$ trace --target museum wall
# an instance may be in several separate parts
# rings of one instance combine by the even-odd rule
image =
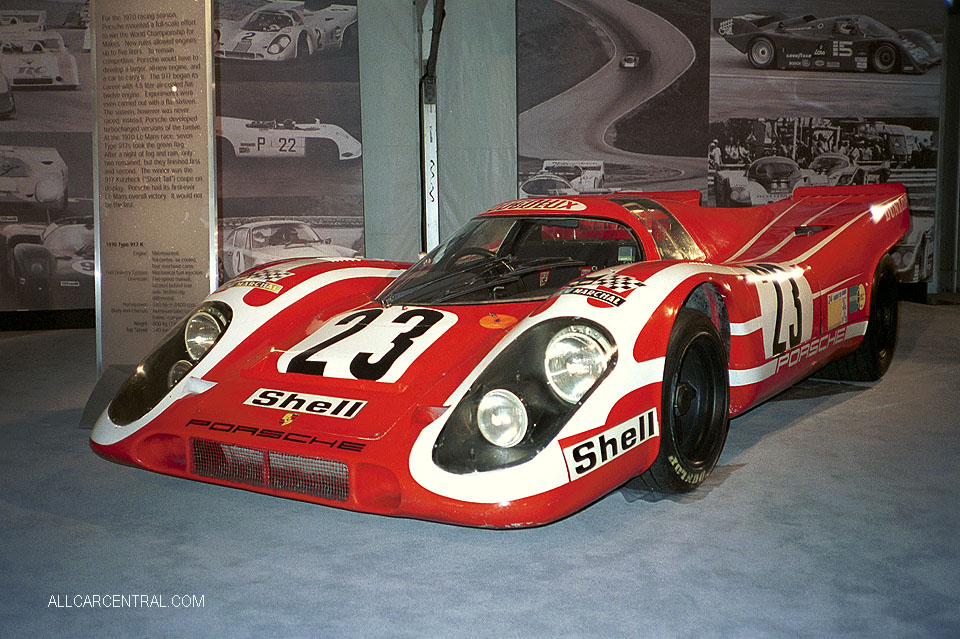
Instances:
[[[831,17],[833,3],[811,0],[789,6],[773,0],[489,0],[448,0],[439,56],[439,200],[441,237],[492,203],[534,193],[543,178],[557,178],[567,192],[693,188],[702,191],[705,204],[732,205],[733,184],[750,191],[750,165],[764,158],[787,158],[803,183],[905,182],[916,222],[897,254],[905,281],[932,281],[942,65],[926,64],[877,70],[874,61],[853,50],[854,36],[833,37],[832,59],[815,51],[791,54],[790,68],[759,69],[729,41],[731,19],[748,14]],[[408,1],[358,0],[351,34],[334,50],[283,63],[253,63],[217,56],[218,269],[224,278],[262,259],[240,251],[239,227],[270,221],[305,223],[320,253],[413,259],[420,249],[420,182],[418,82],[421,71],[416,9]],[[76,63],[76,83],[61,89],[11,89],[18,110],[0,122],[0,147],[37,149],[49,155],[46,171],[59,170],[61,184],[43,203],[14,198],[2,203],[3,272],[0,311],[93,307],[93,215],[91,77],[87,4],[42,0],[9,0],[4,8],[46,11],[47,32]],[[68,274],[44,295],[19,285],[12,246],[25,240],[42,247],[45,234],[61,226],[71,234],[69,259],[55,260]],[[843,9],[910,32],[922,42],[943,45],[945,8],[941,0],[910,3],[859,0]],[[215,0],[215,25],[241,21],[267,3],[256,0]],[[816,161],[840,155],[847,166],[833,171]],[[4,75],[13,73],[15,55],[4,53]],[[336,136],[343,144],[331,157],[330,142]]]

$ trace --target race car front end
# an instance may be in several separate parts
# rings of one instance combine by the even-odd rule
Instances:
[[[662,364],[640,365],[629,356],[620,364],[615,332],[591,315],[605,316],[579,294],[562,301],[424,307],[370,302],[391,272],[356,262],[339,271],[319,274],[295,284],[298,272],[312,267],[284,267],[285,276],[246,274],[214,294],[181,323],[139,365],[96,424],[90,438],[93,450],[109,460],[176,476],[359,511],[484,527],[532,526],[550,522],[577,511],[629,479],[657,456],[657,413]],[[650,377],[643,390],[623,393],[639,376]]]

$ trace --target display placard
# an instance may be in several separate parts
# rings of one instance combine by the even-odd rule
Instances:
[[[95,138],[97,210],[97,315],[99,366],[132,364],[139,360],[155,341],[210,292],[215,282],[214,258],[215,186],[212,171],[212,72],[209,39],[211,15],[210,3],[191,0],[100,0],[93,5],[96,134]]]

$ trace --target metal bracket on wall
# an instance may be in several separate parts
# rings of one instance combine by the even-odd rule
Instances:
[[[437,98],[436,67],[440,34],[445,13],[444,8],[445,0],[433,0],[432,27],[428,54],[425,62],[422,66],[423,72],[420,82],[420,113],[421,135],[420,141],[421,159],[421,189],[422,212],[421,232],[422,250],[428,251],[439,244],[438,140],[437,135]],[[431,0],[417,0],[416,4],[421,53],[425,44],[423,29],[424,15]]]

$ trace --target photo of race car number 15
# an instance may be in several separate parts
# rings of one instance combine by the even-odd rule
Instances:
[[[909,227],[905,190],[898,184],[877,185],[797,188],[789,198],[763,206],[734,209],[700,207],[698,192],[620,193],[525,199],[503,203],[478,216],[415,264],[345,258],[303,258],[256,267],[225,283],[164,338],[128,378],[91,432],[92,449],[109,460],[186,478],[359,511],[475,526],[504,528],[541,525],[574,513],[636,476],[654,492],[693,491],[715,467],[724,444],[730,419],[817,370],[840,377],[874,381],[885,374],[894,352],[898,325],[897,272],[888,252]]]

